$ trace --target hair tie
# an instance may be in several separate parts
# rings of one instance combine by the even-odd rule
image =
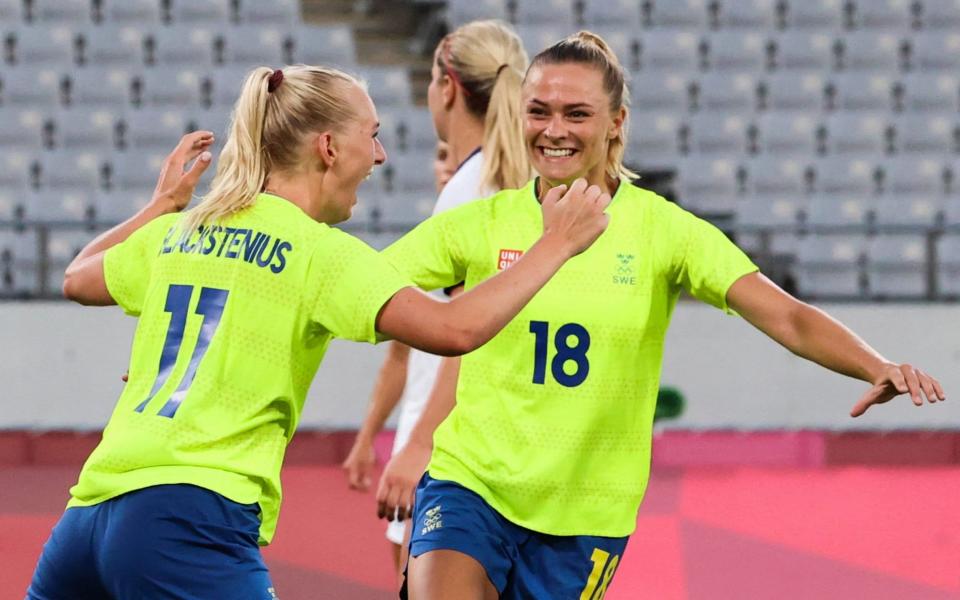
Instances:
[[[499,66],[496,72],[496,73],[495,77],[499,77],[500,74],[504,69],[509,67],[509,65],[505,63]]]
[[[277,69],[273,71],[268,80],[268,92],[271,93],[275,91],[279,87],[282,82],[284,77],[283,73],[281,69]]]

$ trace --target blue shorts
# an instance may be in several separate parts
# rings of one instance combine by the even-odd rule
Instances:
[[[416,557],[433,550],[448,549],[466,554],[479,562],[503,599],[558,598],[585,598],[600,600],[608,587],[625,549],[628,537],[615,538],[594,536],[555,536],[532,531],[508,521],[477,494],[454,482],[434,479],[425,473],[418,486],[415,501],[415,512],[409,555]]]
[[[191,485],[160,485],[134,491],[92,506],[68,508],[57,523],[43,549],[27,595],[28,600],[140,599],[147,598],[274,600],[276,596],[258,546],[259,506],[235,503],[214,492]]]

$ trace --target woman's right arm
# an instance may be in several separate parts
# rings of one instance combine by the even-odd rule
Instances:
[[[501,330],[568,260],[588,248],[604,231],[610,218],[604,213],[611,197],[579,178],[567,189],[562,186],[551,189],[542,200],[544,228],[542,236],[516,263],[448,303],[436,301],[416,288],[405,288],[396,293],[382,308],[376,322],[377,331],[413,347],[435,354],[450,356],[465,354],[483,345]]]

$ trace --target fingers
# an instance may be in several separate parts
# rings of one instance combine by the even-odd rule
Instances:
[[[552,188],[546,192],[541,200],[541,204],[546,205],[555,205],[561,198],[567,190],[567,186],[565,184],[561,184]]]
[[[176,147],[168,156],[166,162],[172,166],[177,166],[181,170],[186,163],[195,158],[210,147],[215,142],[214,134],[209,131],[201,130],[188,133],[182,136]]]
[[[887,390],[887,386],[883,383],[875,385],[866,393],[861,397],[851,410],[850,416],[855,418],[860,416],[866,412],[872,405],[890,400],[889,396],[890,392]]]
[[[935,391],[940,401],[946,400],[946,396],[944,391],[941,385],[937,379],[930,377],[932,383]]]
[[[563,202],[571,198],[582,196],[588,187],[586,179],[582,178],[578,178],[570,185],[568,190],[563,195],[559,202]]]
[[[203,151],[197,158],[187,172],[181,179],[178,185],[180,187],[186,187],[191,189],[195,187],[206,170],[212,162],[212,154],[208,151]]]
[[[921,406],[923,402],[920,396],[920,388],[919,379],[914,369],[909,364],[902,364],[899,369],[905,380],[911,399],[916,406]]]

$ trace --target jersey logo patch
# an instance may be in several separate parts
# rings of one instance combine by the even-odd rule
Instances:
[[[497,265],[497,269],[502,271],[518,260],[523,254],[523,250],[500,249]]]
[[[421,532],[421,536],[437,529],[442,528],[441,505],[438,505],[427,510],[425,514],[424,525]]]
[[[634,264],[635,254],[617,253],[617,263],[613,275],[612,280],[614,284],[625,285],[636,285],[636,278],[634,270]]]

